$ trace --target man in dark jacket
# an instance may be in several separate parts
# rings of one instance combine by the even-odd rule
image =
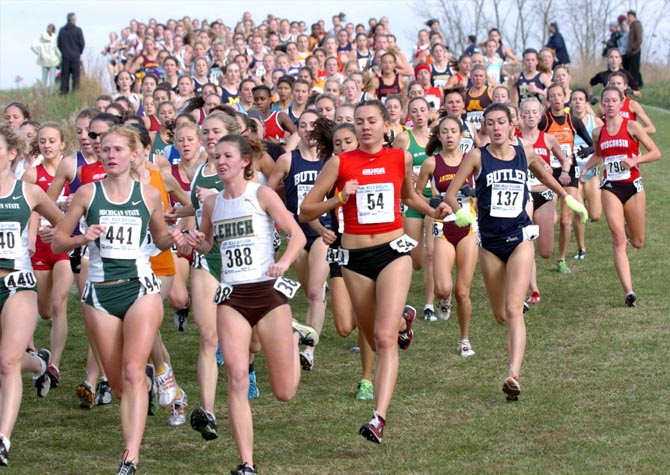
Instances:
[[[546,46],[554,50],[555,52],[555,62],[554,67],[559,64],[568,65],[571,60],[563,37],[558,29],[558,25],[555,21],[549,24],[549,31],[550,35]]]
[[[82,30],[76,24],[76,15],[70,12],[67,16],[67,24],[61,28],[58,35],[57,44],[62,54],[61,77],[61,94],[67,94],[69,90],[70,77],[72,77],[72,91],[79,89],[81,55],[82,55],[85,44]]]
[[[629,70],[638,83],[641,88],[643,85],[643,80],[640,72],[641,50],[641,46],[643,38],[643,31],[641,22],[637,19],[635,10],[628,10],[627,15],[629,26],[629,32],[626,52],[624,58],[624,68]]]

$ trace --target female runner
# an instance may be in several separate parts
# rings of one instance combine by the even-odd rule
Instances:
[[[174,242],[182,243],[182,234],[176,231],[168,232],[163,217],[163,212],[158,191],[135,181],[131,176],[131,165],[139,153],[140,145],[137,132],[128,127],[114,127],[102,135],[102,158],[107,174],[104,180],[83,186],[75,196],[66,216],[56,230],[52,247],[55,253],[67,252],[88,243],[89,257],[88,281],[82,296],[92,318],[87,320],[88,333],[96,342],[101,359],[113,390],[121,402],[120,412],[125,445],[123,459],[117,474],[135,474],[149,404],[147,386],[153,387],[152,374],[145,376],[145,368],[154,339],[162,319],[159,280],[151,270],[147,249],[149,228],[154,243],[161,250],[168,249]],[[72,236],[70,231],[78,224],[81,217],[85,217],[88,226],[84,235]]]
[[[50,241],[54,232],[47,220],[37,218],[31,227],[29,246],[34,252],[31,259],[38,289],[38,311],[43,320],[52,320],[50,336],[51,361],[49,370],[52,388],[58,387],[60,374],[59,369],[61,359],[65,346],[68,332],[67,305],[70,290],[74,279],[68,254],[54,254],[51,250]],[[38,131],[38,146],[44,159],[41,164],[26,171],[22,179],[23,182],[36,184],[46,192],[53,179],[62,157],[62,152],[65,147],[63,130],[59,124],[52,122],[45,122]],[[55,203],[63,202],[70,193],[67,184]],[[39,221],[39,234],[37,227]]]
[[[17,419],[22,397],[23,383],[21,377],[23,371],[33,372],[33,382],[39,397],[45,397],[51,385],[47,370],[50,356],[49,350],[41,350],[37,353],[26,353],[36,328],[38,311],[36,285],[28,252],[28,224],[32,209],[45,217],[55,226],[62,218],[62,214],[41,189],[34,185],[17,181],[11,168],[11,162],[16,159],[23,146],[22,140],[14,129],[0,125],[0,280],[0,360],[2,364],[0,374],[0,466],[7,466],[12,432]]]
[[[282,276],[301,251],[306,241],[298,224],[283,204],[277,194],[268,187],[250,181],[253,176],[252,150],[247,140],[238,135],[229,135],[220,139],[215,147],[216,167],[219,178],[224,182],[222,191],[204,201],[200,231],[190,232],[188,242],[200,253],[208,253],[216,240],[220,245],[222,271],[217,291],[213,294],[216,307],[217,326],[228,377],[228,407],[230,423],[242,463],[230,473],[234,475],[256,474],[253,453],[253,438],[252,415],[248,400],[248,355],[254,329],[261,342],[266,359],[270,385],[276,398],[281,401],[289,401],[295,395],[300,379],[300,367],[297,347],[300,339],[304,344],[309,337],[313,346],[318,340],[318,335],[309,327],[297,326],[292,337],[291,312],[287,297],[281,288],[288,285]],[[275,224],[289,236],[288,246],[279,261],[274,261],[273,237]]]
[[[618,277],[626,295],[624,302],[629,307],[635,306],[637,298],[633,288],[632,279],[627,251],[627,242],[637,249],[644,245],[645,231],[645,215],[646,195],[640,174],[640,164],[656,161],[660,158],[660,151],[640,124],[632,120],[624,119],[620,114],[624,99],[623,93],[617,87],[607,86],[601,94],[601,105],[605,112],[605,125],[595,129],[593,135],[596,146],[596,151],[583,169],[583,176],[593,167],[602,162],[604,166],[604,177],[601,185],[603,208],[612,237],[614,253],[614,262]],[[639,144],[646,149],[647,153],[640,153]]]
[[[424,278],[424,295],[425,299],[423,313],[424,320],[433,322],[437,320],[434,307],[433,258],[432,219],[409,208],[403,219],[403,226],[408,236],[419,243],[411,252],[414,270],[419,270],[425,267]],[[408,108],[413,127],[398,136],[393,143],[393,148],[406,150],[412,155],[412,179],[416,184],[422,164],[428,156],[425,149],[429,139],[430,131],[428,124],[428,118],[430,106],[424,97],[416,97],[410,100]],[[417,189],[423,196],[430,197],[432,193],[429,182],[425,181],[423,189]]]
[[[457,303],[457,311],[460,334],[457,349],[461,357],[466,358],[475,354],[469,341],[469,327],[472,310],[472,304],[470,298],[470,290],[477,260],[477,244],[478,234],[475,226],[461,228],[455,225],[452,218],[442,223],[442,232],[439,231],[440,226],[434,227],[434,262],[440,264],[433,266],[436,298],[449,299],[453,292]],[[445,116],[432,129],[430,139],[426,147],[427,158],[422,164],[416,186],[417,193],[430,182],[435,193],[443,197],[452,179],[455,175],[463,159],[464,153],[460,150],[461,136],[463,132],[463,121],[458,116]],[[459,204],[475,216],[473,178],[469,177],[466,185],[456,195]],[[452,279],[452,270],[455,264],[457,269],[455,285]]]
[[[370,441],[381,443],[385,421],[397,378],[399,361],[397,347],[408,348],[413,336],[411,325],[416,312],[408,305],[403,313],[412,274],[410,251],[415,243],[404,234],[400,213],[400,198],[407,205],[420,212],[439,219],[445,215],[447,207],[441,204],[435,211],[414,191],[411,175],[412,158],[407,151],[383,148],[384,132],[390,118],[381,101],[364,101],[356,107],[355,128],[359,144],[359,149],[332,158],[325,165],[312,190],[303,200],[300,217],[303,222],[310,221],[343,204],[344,226],[342,241],[344,258],[343,273],[360,329],[378,356],[374,382],[375,388],[376,408],[371,419],[360,428],[359,433]],[[323,200],[334,185],[341,190],[335,197]]]
[[[313,111],[305,111],[298,121],[297,129],[300,140],[296,149],[278,158],[267,185],[276,191],[283,182],[286,206],[297,221],[303,197],[312,189],[317,177],[324,165],[317,152],[317,143],[308,136],[314,128],[314,122],[320,117]],[[326,258],[327,246],[320,236],[331,228],[330,215],[326,214],[311,224],[299,224],[306,237],[306,246],[295,258],[295,266],[298,278],[307,295],[308,303],[306,323],[314,328],[320,334],[324,324],[326,305],[324,290],[329,268]],[[314,347],[307,347],[299,353],[303,369],[310,371],[314,365]]]
[[[445,200],[456,212],[456,225],[461,226],[473,225],[474,218],[469,210],[460,206],[456,195],[470,176],[474,174],[481,248],[479,255],[480,266],[494,316],[500,324],[508,323],[507,347],[510,366],[508,374],[503,384],[503,390],[510,399],[516,399],[520,393],[519,375],[525,349],[526,335],[523,313],[523,305],[532,267],[534,248],[530,240],[536,238],[537,234],[525,210],[528,194],[526,186],[527,172],[529,168],[539,180],[564,199],[566,204],[586,218],[586,209],[567,193],[545,169],[531,147],[511,145],[509,141],[512,119],[509,108],[504,104],[495,103],[489,106],[484,114],[484,126],[491,141],[490,145],[470,151],[464,159],[446,193]]]

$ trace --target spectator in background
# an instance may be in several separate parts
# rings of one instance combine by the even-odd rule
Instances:
[[[46,30],[35,43],[31,47],[32,51],[37,55],[37,64],[42,67],[42,81],[53,94],[55,86],[56,69],[61,63],[61,53],[57,46],[57,41],[55,25],[49,24]]]
[[[629,31],[626,52],[623,59],[624,69],[629,70],[641,88],[644,85],[640,72],[641,46],[643,39],[643,31],[641,23],[637,18],[635,10],[629,10],[627,13],[627,17],[629,25]]]
[[[627,48],[629,31],[629,24],[626,15],[619,15],[617,22],[618,22],[620,35],[616,46],[621,54],[622,58],[625,56]]]
[[[68,13],[67,18],[67,24],[61,28],[58,35],[57,44],[62,56],[61,79],[61,94],[67,94],[70,90],[69,85],[71,77],[72,79],[72,91],[79,89],[81,55],[82,55],[85,44],[82,30],[76,24],[76,17],[75,13]]]
[[[482,52],[481,48],[477,45],[477,40],[475,35],[469,35],[468,38],[468,45],[465,50],[464,49],[463,55],[470,56],[477,53],[481,54]]]
[[[616,21],[614,21],[609,23],[610,36],[607,40],[603,40],[602,43],[604,45],[602,53],[602,57],[606,58],[610,49],[614,48],[618,48],[621,39],[622,33],[619,29],[619,23]]]
[[[559,31],[557,22],[552,22],[549,26],[549,31],[550,35],[546,46],[554,50],[555,54],[554,67],[560,64],[567,65],[570,63],[570,58],[563,36]]]

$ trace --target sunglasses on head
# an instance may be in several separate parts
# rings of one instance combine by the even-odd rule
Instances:
[[[102,133],[98,133],[91,131],[88,132],[88,136],[91,140],[95,140],[98,138],[102,135]]]

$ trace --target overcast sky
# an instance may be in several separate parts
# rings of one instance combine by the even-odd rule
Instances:
[[[108,40],[108,33],[113,30],[118,32],[133,18],[146,22],[151,16],[162,22],[171,17],[178,18],[188,15],[194,18],[222,18],[227,25],[234,26],[246,10],[250,11],[256,23],[270,13],[277,16],[303,20],[310,24],[323,17],[329,27],[331,16],[342,11],[347,14],[347,21],[367,24],[368,18],[385,16],[389,17],[391,30],[395,33],[403,50],[407,54],[415,42],[415,34],[426,19],[417,17],[412,8],[414,1],[368,0],[254,0],[250,1],[162,0],[113,0],[64,1],[54,0],[0,0],[0,90],[14,87],[17,74],[23,78],[23,86],[32,85],[41,75],[41,69],[36,63],[36,56],[30,49],[31,44],[45,31],[48,23],[54,23],[58,29],[65,24],[67,12],[77,13],[77,23],[83,30],[86,43],[84,63],[89,64],[100,57],[100,52]]]

